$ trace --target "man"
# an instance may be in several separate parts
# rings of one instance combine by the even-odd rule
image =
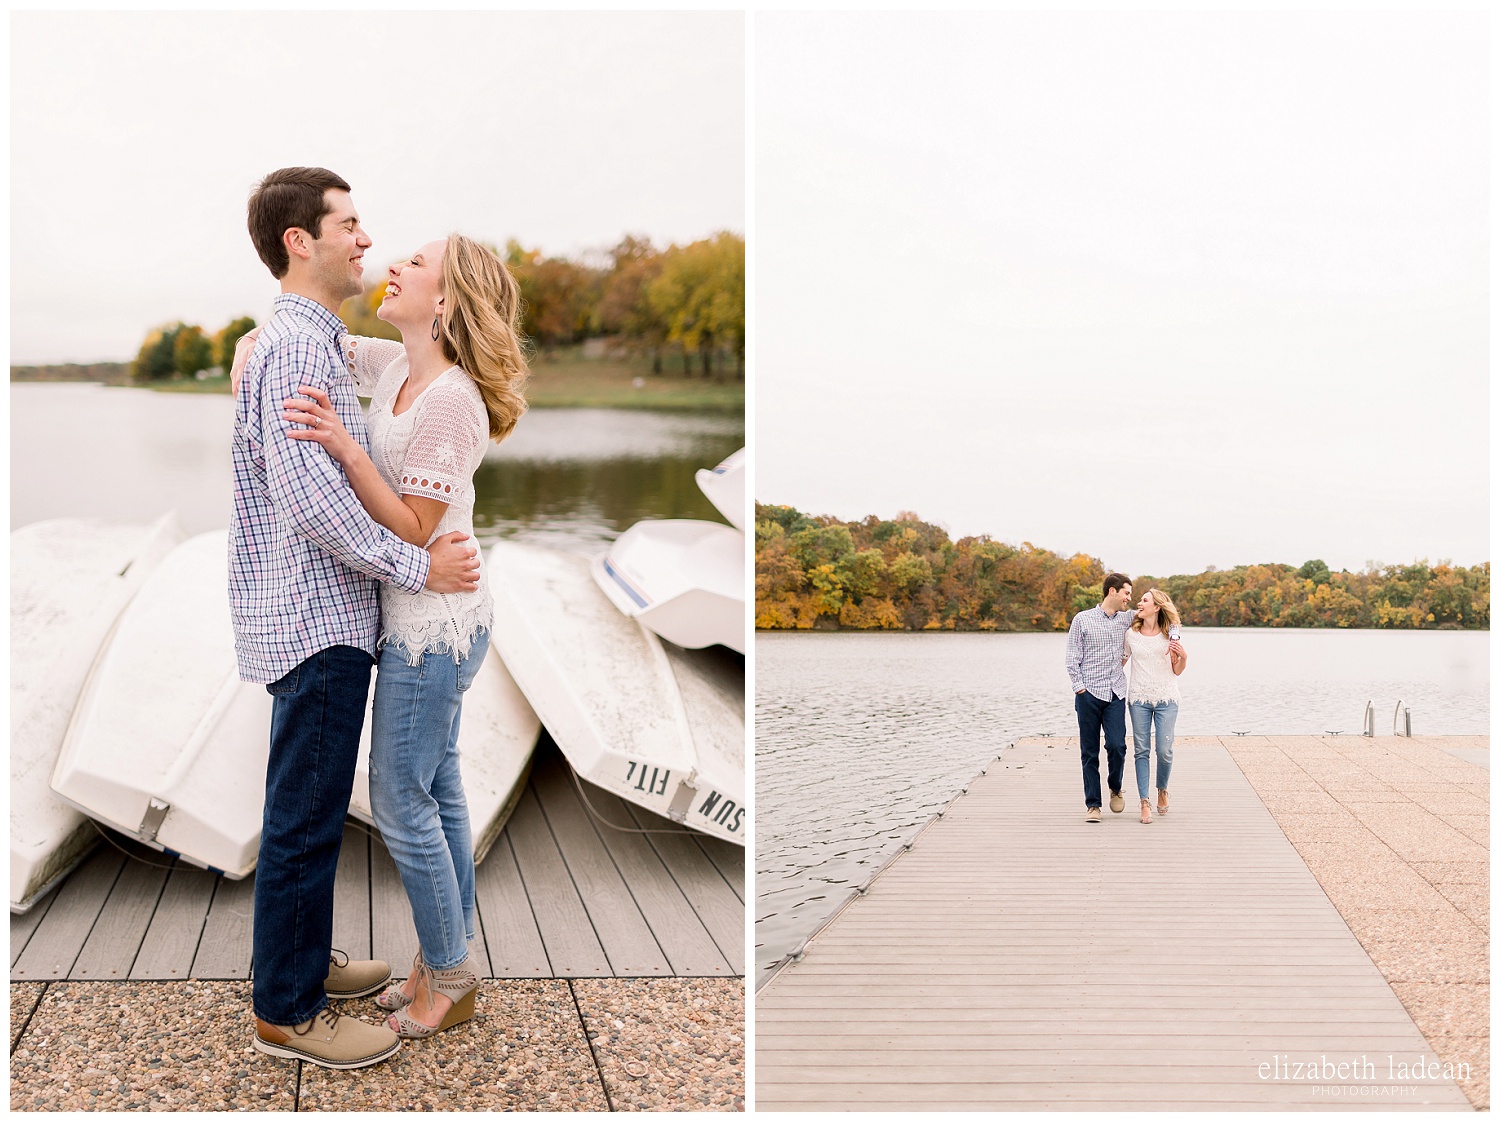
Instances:
[[[334,879],[378,637],[378,582],[383,580],[409,591],[463,592],[477,587],[478,553],[455,532],[420,550],[373,522],[358,501],[339,466],[315,443],[288,439],[281,404],[303,384],[324,389],[348,431],[367,443],[365,421],[341,352],[344,327],[335,313],[344,300],[361,292],[362,257],[369,245],[343,179],[322,168],[285,168],[266,176],[249,198],[249,230],[257,253],[282,285],[273,315],[257,338],[237,392],[233,446],[234,508],[230,539],[230,592],[240,676],[265,685],[274,698],[263,826],[256,879],[253,940],[255,1047],[262,1052],[334,1068],[356,1068],[379,1062],[399,1050],[399,1037],[387,1028],[332,1014],[328,997],[356,997],[380,990],[391,974],[385,962],[351,962],[331,950]]]
[[[1104,735],[1111,809],[1115,814],[1124,811],[1122,790],[1125,754],[1125,702],[1127,682],[1123,664],[1124,637],[1136,613],[1127,609],[1133,590],[1129,577],[1113,572],[1104,579],[1102,604],[1074,615],[1069,628],[1065,662],[1075,695],[1075,708],[1079,724],[1086,813],[1086,822],[1099,823],[1102,803],[1099,769],[1100,733]]]

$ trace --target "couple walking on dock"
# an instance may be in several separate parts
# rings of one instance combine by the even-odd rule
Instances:
[[[264,685],[274,699],[254,909],[253,964],[254,1048],[338,1070],[363,1067],[395,1055],[403,1038],[426,1038],[471,1016],[480,979],[467,950],[475,931],[474,855],[457,754],[461,704],[487,652],[493,605],[473,538],[473,477],[489,443],[508,435],[526,406],[521,390],[528,371],[519,332],[520,299],[515,280],[494,253],[460,234],[431,242],[390,268],[378,317],[399,331],[403,342],[349,337],[337,313],[345,300],[360,295],[367,237],[344,179],[322,168],[292,167],[267,175],[249,199],[249,227],[254,248],[281,286],[272,319],[237,348],[235,360],[234,509],[230,540],[230,591],[240,677]],[[381,961],[352,961],[331,947],[335,872],[354,779],[371,674],[378,661],[369,762],[371,808],[410,901],[421,952],[403,985]],[[371,995],[385,1015],[380,1025],[333,1013],[327,1002]],[[357,395],[372,398],[367,419]]]
[[[1180,616],[1168,595],[1155,587],[1143,594],[1136,608],[1131,609],[1132,583],[1126,575],[1113,572],[1104,578],[1102,603],[1074,615],[1068,633],[1065,662],[1074,693],[1079,732],[1087,822],[1099,823],[1102,816],[1102,795],[1099,769],[1100,739],[1103,734],[1111,810],[1120,814],[1124,808],[1125,711],[1129,708],[1134,746],[1134,760],[1141,823],[1151,823],[1150,760],[1154,733],[1157,764],[1157,813],[1168,813],[1168,784],[1180,694],[1177,679],[1186,667],[1187,655],[1180,641]],[[1127,682],[1126,664],[1132,669]]]

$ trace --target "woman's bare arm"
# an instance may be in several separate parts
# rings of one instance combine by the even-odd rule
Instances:
[[[342,466],[356,496],[373,519],[409,543],[422,547],[428,544],[449,504],[423,496],[399,495],[386,484],[367,453],[341,424],[324,391],[303,385],[299,390],[306,397],[287,399],[283,404],[283,420],[310,427],[289,431],[289,438],[316,441]]]
[[[1174,675],[1181,675],[1187,664],[1187,654],[1179,641],[1173,640],[1168,645],[1169,658]]]

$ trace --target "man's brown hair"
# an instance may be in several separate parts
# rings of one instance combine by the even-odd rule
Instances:
[[[1120,573],[1111,573],[1104,578],[1103,587],[1103,595],[1107,597],[1111,592],[1122,588],[1126,585],[1132,583],[1129,577]]]
[[[335,173],[320,167],[290,167],[274,171],[265,177],[252,192],[248,205],[248,229],[257,254],[278,280],[289,271],[289,257],[283,238],[285,231],[294,227],[304,229],[315,241],[320,235],[321,220],[331,210],[324,197],[328,189],[350,191],[349,183]]]

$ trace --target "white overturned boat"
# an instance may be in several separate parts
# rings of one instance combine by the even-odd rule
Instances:
[[[217,531],[195,537],[177,547],[154,571],[121,616],[112,638],[100,653],[73,716],[52,779],[52,790],[92,817],[146,843],[236,879],[252,871],[257,860],[272,700],[263,686],[238,680],[227,590],[227,531]]]
[[[713,469],[699,469],[694,477],[705,495],[728,521],[741,532],[745,530],[747,502],[745,472],[746,450],[742,448],[725,459]]]
[[[185,537],[174,512],[147,526],[113,525],[96,520],[62,519],[33,524],[14,531],[11,537],[11,837],[10,906],[13,914],[26,911],[89,852],[100,835],[83,814],[55,797],[48,784],[68,725],[92,663],[121,613],[155,567]]]
[[[723,524],[694,520],[639,521],[618,537],[591,565],[596,581],[618,610],[678,646],[698,649],[718,643],[742,654],[746,649],[745,538],[742,532]]]
[[[193,538],[171,553],[139,592],[93,667],[52,776],[52,790],[92,817],[146,843],[237,880],[253,871],[258,857],[272,702],[264,686],[238,679],[227,589],[227,532],[219,531]],[[541,725],[495,655],[488,658],[465,697],[460,747],[476,855],[480,859],[501,830],[523,787]],[[350,811],[369,822],[367,721]]]
[[[524,791],[542,723],[508,671],[498,651],[491,648],[463,699],[459,736],[460,770],[469,814],[475,863],[481,862],[504,827]],[[349,810],[354,817],[374,826],[369,793],[369,760],[372,723],[368,707]]]
[[[684,650],[669,643],[618,610],[591,576],[588,558],[511,541],[492,546],[488,561],[495,601],[494,642],[518,684],[576,772],[585,779],[639,805],[706,833],[743,845],[748,826],[744,756],[743,660],[721,649]]]
[[[618,537],[593,564],[594,579],[618,609],[677,646],[701,649],[718,643],[742,654],[746,651],[745,554],[745,449],[740,449],[711,470],[701,468],[695,475],[699,488],[733,526],[698,520],[648,520],[637,523]]]

